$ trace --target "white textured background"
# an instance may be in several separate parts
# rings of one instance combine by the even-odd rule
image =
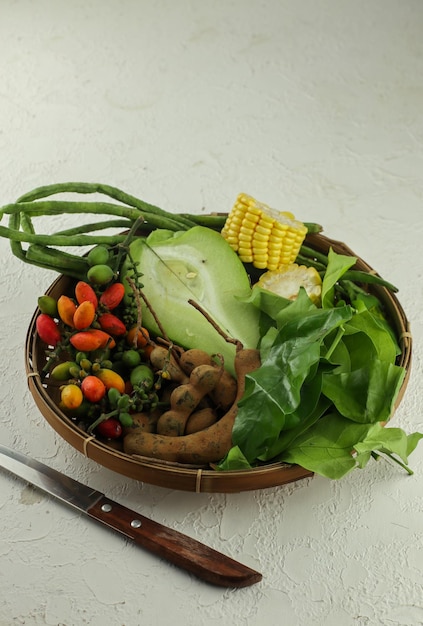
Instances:
[[[109,182],[171,211],[228,211],[239,191],[247,192],[276,207],[293,211],[300,219],[323,222],[327,236],[341,239],[400,289],[399,297],[409,317],[414,338],[413,369],[409,387],[394,422],[408,431],[422,430],[423,261],[421,257],[423,182],[423,3],[419,0],[254,0],[180,1],[83,0],[0,0],[0,205],[10,202],[32,187],[57,181],[78,180]],[[54,274],[25,265],[11,256],[7,241],[0,240],[2,262],[0,347],[1,441],[43,460],[146,515],[185,532],[263,572],[263,583],[240,591],[213,588],[164,563],[2,473],[0,477],[0,626],[29,625],[206,626],[210,624],[257,626],[413,626],[423,625],[423,520],[422,499],[423,445],[412,455],[413,477],[386,463],[376,463],[335,483],[318,477],[280,488],[232,495],[182,493],[138,483],[93,464],[60,439],[42,418],[27,390],[24,371],[24,338],[37,298],[52,282]]]

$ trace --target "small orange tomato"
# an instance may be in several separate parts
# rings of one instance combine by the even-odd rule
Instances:
[[[106,387],[102,381],[96,376],[92,375],[88,375],[82,380],[81,387],[82,392],[84,396],[89,402],[96,403],[100,401],[104,397],[106,393]]]
[[[77,330],[81,330],[87,328],[91,325],[94,320],[95,316],[95,309],[94,305],[90,300],[84,301],[77,307],[73,317],[73,325]]]
[[[149,342],[149,334],[148,330],[143,327],[139,328],[135,326],[128,331],[126,338],[127,344],[133,347],[135,346],[141,348],[145,347]]]
[[[79,386],[75,384],[68,384],[63,387],[61,391],[61,401],[63,405],[66,409],[77,409],[81,404],[83,400],[83,394]]]
[[[153,350],[156,344],[155,343],[151,341],[142,348],[143,353],[145,358],[148,360],[149,360],[151,353]]]

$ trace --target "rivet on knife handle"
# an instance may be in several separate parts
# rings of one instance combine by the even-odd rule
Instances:
[[[231,587],[245,587],[259,582],[263,577],[260,573],[188,536],[164,526],[133,511],[109,499],[104,497],[87,510],[87,514],[106,525],[122,533],[139,545],[157,555],[210,583],[220,586]]]

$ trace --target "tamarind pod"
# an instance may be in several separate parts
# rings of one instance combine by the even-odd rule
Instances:
[[[210,463],[217,463],[225,456],[232,446],[232,430],[238,408],[238,402],[244,393],[245,385],[245,375],[260,367],[260,355],[258,350],[250,349],[239,349],[235,357],[235,369],[237,380],[237,395],[233,404],[226,414],[214,424],[204,430],[191,434],[178,437],[171,437],[158,434],[146,433],[134,433],[124,436],[124,451],[128,454],[140,455],[165,460],[183,463],[200,465]]]
[[[154,346],[149,356],[150,362],[154,369],[166,373],[165,378],[174,381],[180,382],[181,384],[185,384],[189,382],[189,376],[181,368],[173,355],[169,351],[168,349],[162,346]]]
[[[185,435],[187,435],[203,430],[207,428],[216,422],[218,418],[216,411],[211,407],[207,407],[195,411],[190,415],[186,423],[185,430]]]
[[[229,409],[233,403],[235,399],[237,391],[237,382],[230,372],[224,370],[218,385],[210,392],[210,396],[215,406],[225,411]],[[189,349],[182,353],[179,363],[181,368],[186,374],[190,375],[194,368],[201,364],[212,365],[216,367],[221,366],[206,352],[199,349]]]
[[[157,432],[163,435],[172,436],[180,436],[184,434],[186,422],[201,400],[205,396],[215,387],[221,377],[223,368],[218,369],[212,366],[206,365],[200,365],[192,371],[188,384],[181,385],[174,390],[170,397],[170,410],[166,411],[159,419],[157,425]]]
[[[156,411],[150,412],[152,413],[144,412],[132,413],[131,416],[132,420],[132,424],[124,429],[125,434],[132,432],[135,430],[140,429],[144,432],[152,433],[156,433],[156,426],[159,415],[160,417],[160,412]]]

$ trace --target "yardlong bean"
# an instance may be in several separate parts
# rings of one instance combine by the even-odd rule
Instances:
[[[112,246],[122,242],[126,239],[124,235],[97,235],[93,236],[82,234],[72,236],[55,234],[55,235],[31,233],[0,225],[0,236],[6,237],[12,241],[45,245],[66,246],[91,246],[99,244]]]
[[[36,188],[21,196],[17,202],[5,205],[0,210],[0,218],[9,215],[8,226],[0,225],[0,235],[9,239],[13,254],[25,262],[80,278],[86,274],[86,262],[80,256],[57,250],[55,248],[68,247],[105,245],[111,248],[125,244],[126,236],[120,232],[115,234],[98,234],[100,230],[123,229],[132,232],[135,223],[138,231],[147,231],[156,228],[162,228],[174,231],[187,230],[198,223],[187,215],[177,215],[165,211],[115,187],[98,183],[71,182],[48,185]],[[44,216],[71,215],[90,214],[101,216],[114,216],[118,219],[102,220],[95,223],[83,224],[50,234],[37,233],[34,224],[35,218]],[[89,201],[56,199],[51,197],[60,194],[96,194],[101,194],[113,200],[112,202],[100,200]],[[26,251],[22,244],[29,244]]]
[[[343,280],[347,280],[353,282],[369,284],[374,284],[382,286],[393,292],[398,292],[398,288],[389,282],[385,280],[377,274],[368,273],[363,271],[355,270],[349,270],[342,276]]]
[[[87,224],[84,224],[79,226],[58,231],[56,234],[72,236],[90,232],[115,228],[123,229],[130,229],[133,223],[132,221],[123,219],[115,219],[117,220],[112,220]]]
[[[74,182],[68,182],[66,183],[57,183],[36,188],[20,197],[17,202],[20,203],[36,200],[60,193],[79,193],[83,194],[100,193],[131,207],[137,208],[139,211],[159,216],[168,217],[172,214],[156,206],[146,202],[116,187],[100,183]],[[190,216],[179,214],[180,224],[189,227],[195,225]]]

